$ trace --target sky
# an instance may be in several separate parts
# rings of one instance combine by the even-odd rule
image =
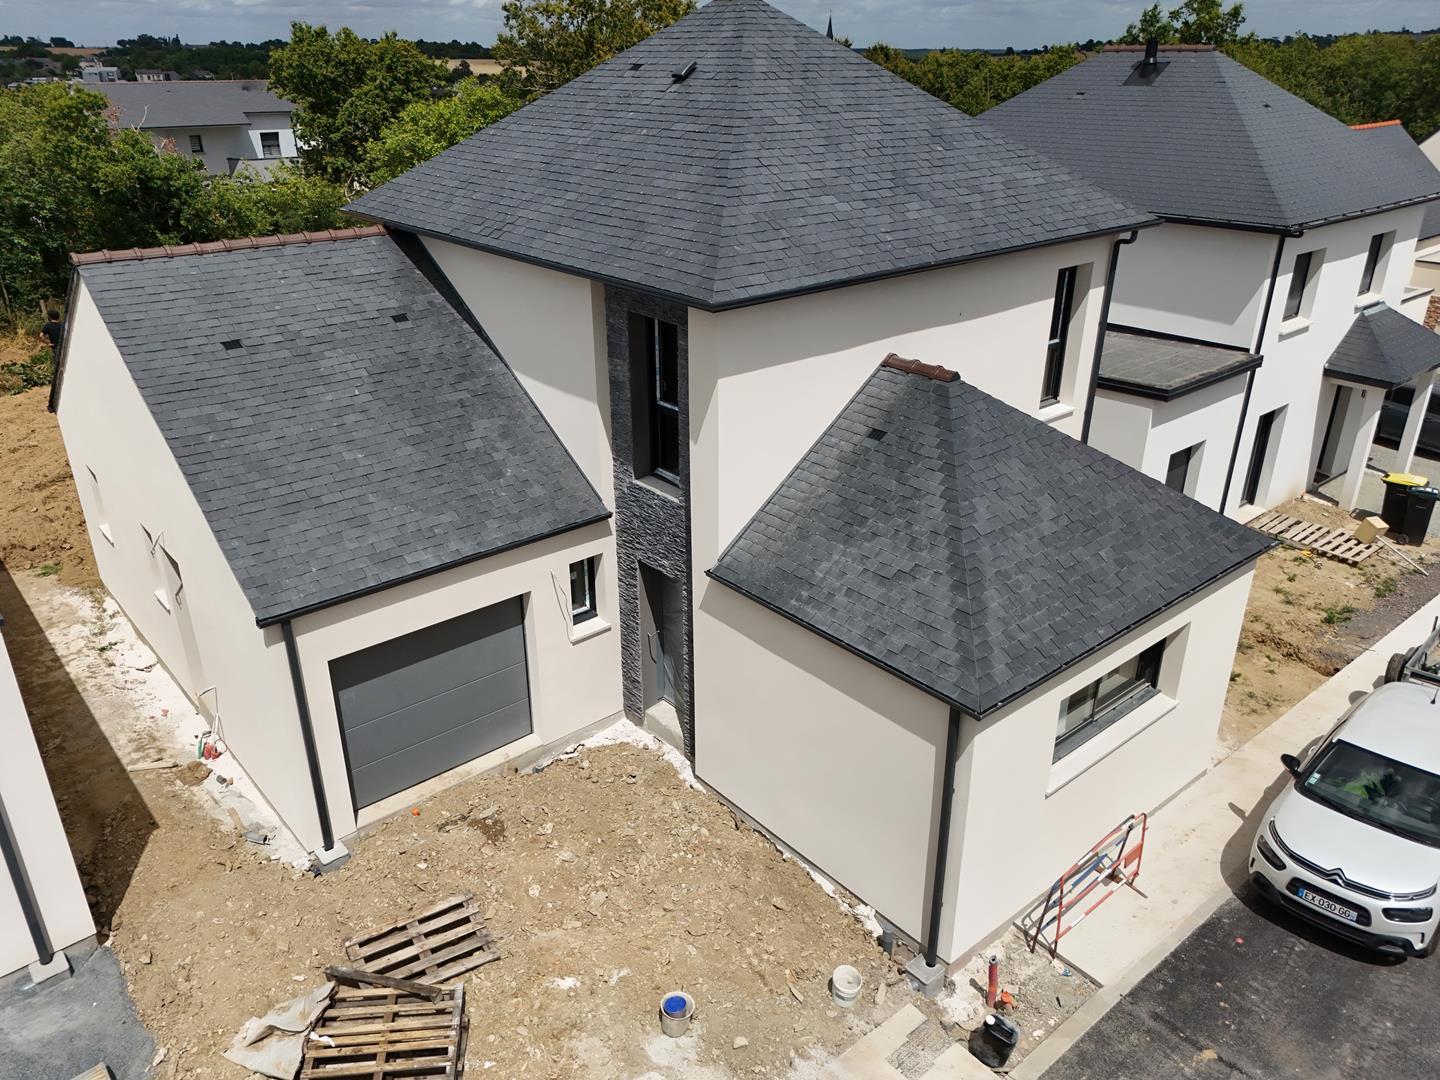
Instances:
[[[287,37],[291,20],[349,27],[367,37],[395,29],[402,37],[492,42],[501,23],[501,0],[307,0],[301,4],[279,0],[0,0],[0,33],[68,37],[78,44],[102,45],[139,34],[176,35],[189,44],[221,39],[254,41]],[[1146,0],[970,0],[960,3],[937,0],[770,0],[784,11],[821,30],[832,13],[837,35],[850,37],[858,47],[880,41],[901,47],[1034,47],[1051,43],[1118,36],[1146,4]],[[1433,0],[1248,0],[1246,28],[1268,37],[1302,29],[1312,33],[1337,33],[1372,29],[1428,29],[1440,24],[1440,9]]]

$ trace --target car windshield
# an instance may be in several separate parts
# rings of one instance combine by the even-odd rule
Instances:
[[[1308,796],[1354,818],[1433,847],[1440,847],[1440,776],[1343,741],[1335,741],[1323,752],[1300,782],[1300,790]]]

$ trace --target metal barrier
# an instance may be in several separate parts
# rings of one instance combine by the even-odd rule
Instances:
[[[1027,944],[1033,953],[1047,932],[1053,929],[1053,936],[1048,940],[1052,956],[1056,956],[1061,938],[1093,912],[1121,887],[1133,887],[1140,872],[1149,815],[1140,813],[1130,815],[1060,876],[1052,886],[1034,918],[1032,929],[1027,934]]]

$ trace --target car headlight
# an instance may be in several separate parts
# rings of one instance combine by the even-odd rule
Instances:
[[[1408,923],[1421,923],[1429,921],[1433,915],[1433,908],[1427,907],[1423,908],[1383,908],[1383,914],[1386,919],[1393,922]]]
[[[1278,871],[1283,871],[1287,866],[1271,846],[1262,833],[1257,836],[1256,845],[1258,851],[1268,864]]]

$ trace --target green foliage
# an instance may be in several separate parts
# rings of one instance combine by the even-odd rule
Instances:
[[[1058,74],[1082,60],[1082,55],[1072,46],[1057,46],[1036,54],[996,56],[980,52],[949,49],[935,51],[913,61],[903,51],[878,43],[863,52],[867,58],[970,115],[975,115]]]
[[[316,176],[309,176],[292,167],[279,164],[266,179],[253,170],[244,170],[232,176],[210,178],[200,196],[184,209],[182,224],[189,239],[198,242],[234,237],[265,235],[341,227],[346,222],[342,210],[345,200],[344,190],[338,185]]]
[[[1323,609],[1322,622],[1329,625],[1343,624],[1351,619],[1358,609],[1352,605],[1329,606]]]
[[[119,40],[116,46],[107,50],[103,57],[106,62],[118,67],[129,78],[138,69],[175,70],[183,76],[200,71],[208,72],[218,79],[246,79],[267,77],[271,49],[281,43],[274,41],[249,43],[218,41],[202,45],[184,45],[176,38],[162,38],[142,34],[135,38]]]
[[[694,0],[508,0],[503,4],[504,27],[492,52],[495,58],[526,67],[528,81],[541,91],[548,91],[566,83],[695,10]]]
[[[524,98],[493,82],[482,83],[471,79],[462,83],[454,96],[418,102],[407,105],[366,150],[365,172],[370,182],[376,185],[387,182],[507,115],[524,103]]]
[[[61,569],[61,564],[57,563],[47,563],[39,567],[38,572],[38,576],[45,577],[53,576],[59,573]]]
[[[376,41],[367,41],[345,27],[333,35],[324,27],[294,22],[290,43],[275,50],[270,57],[270,88],[297,106],[292,118],[298,141],[305,146],[303,158],[306,169],[332,181],[354,185],[364,183],[363,164],[368,144],[410,104],[429,99],[433,89],[446,83],[445,68],[424,56],[413,44],[390,33]]]
[[[1142,12],[1138,23],[1130,24],[1121,39],[1125,43],[1143,43],[1153,38],[1161,43],[1208,44],[1223,46],[1241,39],[1239,30],[1245,19],[1243,4],[1238,2],[1227,8],[1218,0],[1186,0],[1179,6],[1163,14],[1158,2]]]
[[[0,364],[0,394],[15,394],[37,386],[48,385],[53,375],[53,352],[48,343],[29,336],[28,341],[32,346],[29,353],[19,359]],[[17,343],[28,339],[16,334],[13,340]]]

